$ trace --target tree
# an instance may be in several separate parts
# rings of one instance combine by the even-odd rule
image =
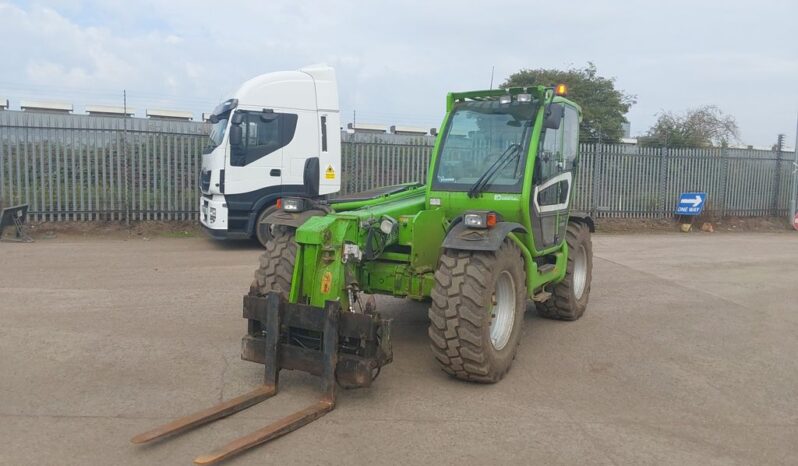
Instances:
[[[509,76],[500,87],[520,87],[536,85],[553,86],[562,82],[568,86],[568,98],[580,105],[583,112],[583,118],[580,128],[580,140],[586,141],[599,140],[607,142],[618,142],[623,135],[622,124],[628,122],[624,115],[636,101],[636,97],[615,88],[615,79],[599,76],[596,67],[591,61],[583,68],[571,68],[567,70],[547,69],[523,69]]]
[[[734,117],[723,113],[719,108],[713,105],[708,105],[689,110],[682,115],[666,112],[659,114],[656,122],[649,130],[646,136],[639,138],[640,144],[645,146],[690,147],[703,147],[726,146],[731,142],[739,142],[739,131]]]

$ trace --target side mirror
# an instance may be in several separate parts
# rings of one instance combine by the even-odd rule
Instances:
[[[242,127],[238,124],[233,123],[230,127],[229,132],[229,142],[231,146],[239,146],[242,144],[243,136],[243,132]]]
[[[545,129],[559,130],[564,114],[564,106],[561,104],[550,104],[546,106],[543,125]]]
[[[211,124],[215,124],[219,122],[219,119],[217,115],[211,115],[208,119],[208,120]]]
[[[243,116],[240,112],[236,112],[232,115],[231,122],[234,125],[240,125],[243,121]]]

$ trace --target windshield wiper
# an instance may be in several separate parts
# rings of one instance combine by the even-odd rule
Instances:
[[[520,145],[514,143],[509,146],[485,172],[480,177],[471,187],[468,192],[468,196],[471,198],[475,197],[486,188],[493,177],[513,159],[513,156],[519,155],[521,147]]]

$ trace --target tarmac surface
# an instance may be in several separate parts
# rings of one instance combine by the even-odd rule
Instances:
[[[798,464],[798,234],[696,234],[594,236],[593,284],[587,314],[576,323],[541,320],[530,306],[515,364],[504,380],[492,386],[458,382],[440,371],[428,350],[426,304],[387,298],[378,299],[378,309],[393,318],[394,363],[386,367],[371,389],[340,392],[337,410],[294,433],[226,462],[230,465],[281,464],[646,464],[703,465]],[[45,240],[30,244],[0,244],[0,465],[189,465],[194,458],[316,400],[316,378],[284,371],[278,396],[241,413],[152,446],[130,445],[131,436],[167,421],[246,392],[261,382],[261,366],[239,360],[240,338],[245,332],[240,299],[247,290],[261,250],[249,243],[217,243],[204,238],[107,239],[94,237]]]

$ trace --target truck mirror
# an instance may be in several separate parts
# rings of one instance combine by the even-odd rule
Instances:
[[[234,124],[230,126],[229,133],[229,142],[231,146],[241,146],[243,137],[243,132],[240,124]]]
[[[557,130],[559,129],[564,113],[564,108],[562,104],[548,104],[545,109],[544,122],[544,128],[548,129]]]
[[[243,116],[240,112],[236,112],[232,115],[231,119],[231,123],[234,125],[240,125],[243,121]]]
[[[217,115],[210,115],[209,119],[208,117],[208,122],[212,123],[210,124],[215,124],[219,122],[219,119]]]

